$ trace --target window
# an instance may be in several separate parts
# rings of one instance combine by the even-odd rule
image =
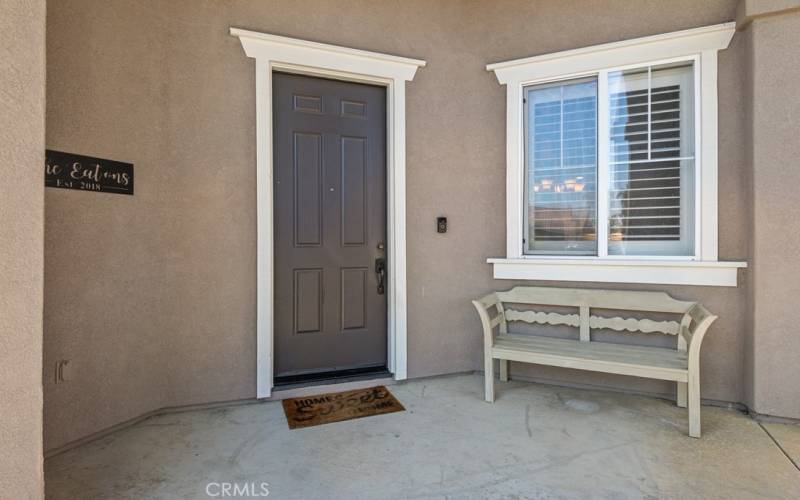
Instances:
[[[653,255],[694,256],[695,196],[694,76],[693,62],[613,72],[609,74],[609,169],[608,255]]]
[[[736,27],[729,23],[487,65],[507,88],[506,257],[489,259],[496,278],[736,286],[736,270],[747,263],[718,261],[717,248],[717,53],[728,46]]]
[[[606,94],[599,97],[607,102],[607,116],[598,117],[598,93],[597,77],[568,80],[524,87],[526,191],[524,211],[525,229],[523,244],[526,254],[581,255],[598,255],[597,218],[605,218],[607,255],[644,255],[689,256],[694,254],[694,155],[695,151],[693,61],[665,65],[640,67],[623,71],[604,72],[600,77],[607,79]],[[597,141],[608,143],[607,178],[599,178]],[[603,136],[598,136],[599,119],[609,120]],[[609,211],[597,214],[600,198]]]
[[[586,255],[597,254],[597,83],[595,78],[528,87],[525,91],[527,128],[526,141],[526,175],[527,203],[524,209],[526,233],[523,242],[529,254],[571,254]]]

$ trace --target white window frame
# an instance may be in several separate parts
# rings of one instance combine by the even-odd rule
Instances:
[[[735,30],[735,22],[716,25],[491,64],[485,68],[494,72],[499,82],[507,86],[507,180],[507,234],[506,257],[489,259],[496,279],[516,279],[736,286],[738,268],[747,267],[745,262],[718,261],[718,149],[717,52],[728,47]],[[598,256],[528,255],[523,253],[524,217],[524,88],[532,85],[594,76],[598,77],[598,138],[607,137],[608,118],[607,87],[609,72],[650,65],[655,65],[694,60],[695,96],[695,181],[695,254],[690,256],[647,256],[607,255],[608,196],[598,196]],[[608,179],[609,144],[603,140],[598,140],[598,179]]]
[[[384,86],[387,90],[387,238],[388,282],[387,292],[388,322],[387,367],[395,380],[407,379],[406,235],[405,148],[405,84],[414,78],[417,69],[426,65],[426,61],[240,29],[231,27],[230,34],[239,38],[246,55],[255,59],[257,242],[256,390],[258,398],[271,397],[274,381],[274,359],[273,302],[274,293],[273,252],[274,235],[273,218],[272,72],[278,71]]]

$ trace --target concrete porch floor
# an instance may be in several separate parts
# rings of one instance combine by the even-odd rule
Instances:
[[[766,424],[769,434],[754,420],[734,410],[703,406],[703,439],[689,439],[686,412],[667,401],[631,395],[582,390],[511,381],[497,384],[498,398],[494,405],[482,402],[482,375],[460,375],[410,381],[389,387],[408,411],[289,431],[279,401],[157,416],[47,460],[45,466],[47,499],[205,498],[208,482],[269,483],[270,499],[472,498],[800,498],[800,472],[790,458],[800,464],[800,425]]]

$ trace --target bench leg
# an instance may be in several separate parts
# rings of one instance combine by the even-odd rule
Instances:
[[[677,382],[677,406],[683,408],[687,408],[687,383],[683,382]]]
[[[688,396],[689,432],[689,437],[701,438],[701,417],[699,377],[699,373],[696,371],[689,371],[688,392]]]
[[[499,359],[500,371],[500,379],[502,382],[506,382],[509,380],[508,373],[508,360],[502,359],[500,361]]]
[[[485,356],[485,398],[486,402],[494,403],[494,385],[493,364],[493,360],[491,356]]]

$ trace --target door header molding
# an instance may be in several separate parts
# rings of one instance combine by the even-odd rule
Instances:
[[[418,68],[426,66],[426,61],[422,60],[304,40],[230,27],[230,34],[239,38],[247,56],[257,59],[267,59],[276,63],[284,63],[345,72],[389,79],[408,81],[412,80]]]
[[[257,344],[257,398],[270,398],[274,381],[274,330],[273,325],[274,291],[273,216],[272,71],[277,69],[281,71],[381,85],[387,88],[387,242],[388,278],[387,298],[388,314],[388,368],[395,380],[407,379],[406,227],[405,122],[405,83],[412,80],[418,68],[426,65],[425,61],[240,29],[231,27],[230,34],[239,38],[246,55],[256,60],[256,127],[257,243],[257,318],[256,322]]]

